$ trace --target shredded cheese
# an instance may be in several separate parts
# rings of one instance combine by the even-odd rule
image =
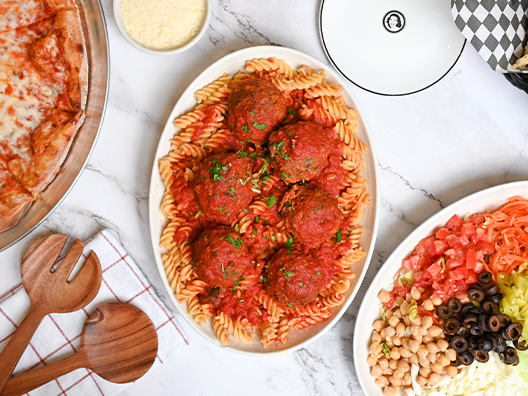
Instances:
[[[190,42],[200,31],[205,21],[207,10],[206,0],[122,0],[120,6],[120,14],[123,25],[128,34],[137,42],[145,47],[156,50],[169,50],[181,47]]]

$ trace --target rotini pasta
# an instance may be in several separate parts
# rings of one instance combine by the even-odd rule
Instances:
[[[351,267],[366,255],[360,244],[363,228],[358,226],[365,208],[370,203],[363,175],[365,165],[362,157],[369,148],[357,137],[358,113],[346,106],[342,87],[328,82],[324,70],[316,71],[307,66],[293,68],[280,58],[252,59],[246,62],[246,72],[240,71],[232,75],[225,74],[194,93],[197,103],[191,111],[178,117],[173,121],[179,132],[171,141],[171,151],[159,161],[159,169],[166,189],[160,209],[168,222],[161,236],[160,245],[167,278],[176,298],[182,303],[186,302],[190,316],[202,327],[211,317],[213,332],[224,346],[232,343],[230,336],[244,342],[252,342],[256,335],[264,347],[287,342],[290,331],[303,329],[330,318],[333,309],[342,305],[355,275]],[[318,171],[315,163],[307,165],[311,172],[323,174],[322,181],[313,180],[323,188],[337,177],[340,181],[334,183],[336,207],[342,213],[344,228],[327,244],[335,256],[328,282],[314,294],[313,300],[304,304],[286,304],[266,292],[265,283],[269,281],[262,276],[262,268],[269,272],[270,263],[278,252],[292,247],[298,237],[286,216],[288,205],[296,188],[268,159],[271,148],[238,141],[228,123],[230,97],[240,84],[255,77],[273,83],[289,101],[288,113],[282,122],[282,126],[305,121],[317,124],[333,135],[337,149],[324,171]],[[211,219],[202,205],[188,203],[196,192],[195,184],[207,177],[228,183],[226,171],[232,165],[215,162],[219,154],[236,152],[240,158],[250,157],[255,169],[246,176],[233,178],[233,182],[249,188],[253,195],[248,205],[238,212],[230,213],[226,207],[219,207],[222,215],[228,217],[224,227],[239,235],[238,239],[230,234],[226,237],[237,248],[245,244],[254,254],[253,263],[255,270],[239,277],[233,268],[231,274],[227,263],[222,263],[223,277],[234,276],[227,301],[223,291],[210,283],[201,271],[193,244],[203,228],[202,218]],[[226,195],[238,201],[243,198],[234,190],[226,190]],[[209,171],[203,172],[204,163],[215,158]],[[262,129],[267,125],[255,122],[252,127]],[[271,155],[287,156],[279,150]],[[217,198],[212,194],[207,199]]]

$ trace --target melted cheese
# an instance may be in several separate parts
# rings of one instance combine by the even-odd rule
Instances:
[[[120,16],[126,31],[138,43],[148,48],[158,50],[168,50],[181,47],[188,43],[197,35],[204,24],[207,10],[206,0],[122,0],[120,6]]]
[[[50,12],[45,9],[44,3],[40,0],[26,0],[22,1],[18,0],[0,0],[0,15],[3,15],[0,19],[0,31],[17,28],[19,26],[27,25],[45,17],[49,16]]]

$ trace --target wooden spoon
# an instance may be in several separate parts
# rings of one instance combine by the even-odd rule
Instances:
[[[153,324],[149,318],[144,312],[132,305],[124,303],[108,303],[95,310],[88,319],[84,327],[79,350],[72,356],[13,378],[8,381],[0,396],[12,396],[24,394],[58,377],[80,368],[88,368],[106,380],[118,383],[132,382],[143,376],[150,368],[154,362],[157,355],[158,347],[157,333]]]
[[[80,270],[72,281],[68,282],[69,277],[84,249],[84,243],[79,240],[75,241],[56,271],[51,270],[65,245],[69,235],[55,234],[42,238],[33,243],[24,255],[21,268],[22,282],[31,302],[29,311],[14,333],[7,345],[0,355],[0,392],[10,377],[24,351],[43,318],[50,313],[66,313],[78,310],[89,304],[95,297],[99,291],[102,279],[102,270],[98,259],[95,253],[91,252]]]

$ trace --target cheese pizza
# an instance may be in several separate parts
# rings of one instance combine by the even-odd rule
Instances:
[[[0,0],[0,231],[14,226],[29,208],[31,204],[55,177],[67,155],[76,133],[83,122],[88,86],[88,63],[79,10],[73,0]]]

